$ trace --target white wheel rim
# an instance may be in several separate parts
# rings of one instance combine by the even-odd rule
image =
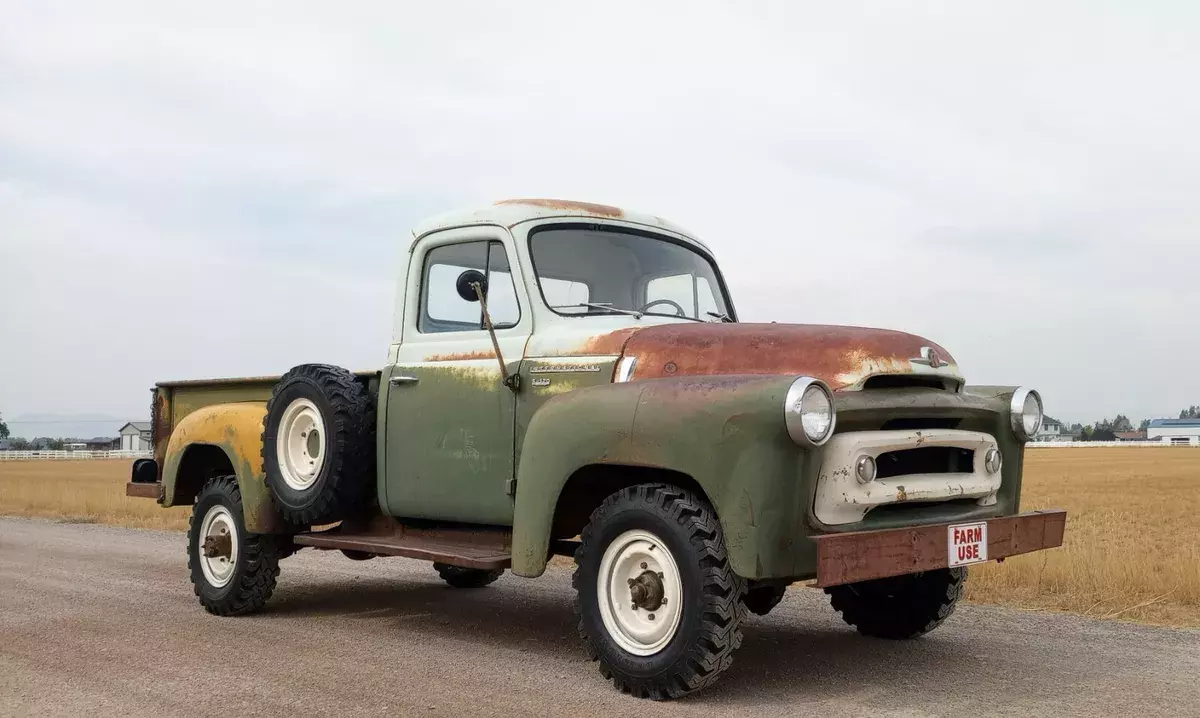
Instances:
[[[293,401],[286,409],[280,422],[277,436],[276,457],[283,480],[291,488],[298,491],[306,490],[314,483],[321,469],[324,460],[326,444],[323,421],[319,410],[310,400],[301,398]]]
[[[236,523],[229,509],[220,504],[209,509],[202,520],[197,549],[200,566],[206,581],[218,589],[228,584],[233,576],[238,556],[238,539]]]
[[[632,530],[622,534],[609,544],[601,560],[597,584],[597,597],[602,621],[610,637],[624,650],[634,655],[647,656],[661,652],[671,641],[677,632],[682,615],[682,590],[680,573],[674,557],[658,537],[648,531]],[[661,586],[661,604],[654,600],[644,601],[638,606],[632,582],[653,582],[646,572],[654,575]]]

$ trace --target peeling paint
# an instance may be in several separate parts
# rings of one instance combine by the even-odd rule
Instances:
[[[638,358],[635,380],[672,376],[753,375],[807,375],[825,380],[834,389],[855,387],[872,376],[892,374],[933,374],[961,381],[956,364],[943,348],[919,336],[889,330],[816,325],[715,323],[711,324],[667,324],[617,332],[594,339],[584,350],[600,346],[610,352],[622,343],[624,355]],[[921,356],[921,348],[934,346],[947,363],[937,369],[910,361]]]
[[[540,198],[527,198],[523,199],[509,199],[498,201],[495,205],[525,205],[549,209],[584,212],[590,214],[612,218],[620,218],[624,216],[624,211],[619,208],[611,206],[577,201]]]

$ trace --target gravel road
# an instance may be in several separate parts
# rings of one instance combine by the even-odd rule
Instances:
[[[397,558],[354,563],[336,554],[305,551],[285,561],[279,587],[263,614],[237,619],[211,617],[197,605],[185,572],[185,542],[182,534],[0,518],[0,715],[317,715],[682,715],[961,716],[1000,715],[1200,715],[1200,633],[984,607],[962,607],[947,625],[922,640],[898,643],[861,638],[839,620],[818,591],[796,588],[769,617],[748,620],[743,647],[718,687],[672,704],[641,701],[617,694],[586,659],[573,631],[568,571],[554,567],[539,581],[506,577],[487,589],[468,591],[446,588],[427,564]]]

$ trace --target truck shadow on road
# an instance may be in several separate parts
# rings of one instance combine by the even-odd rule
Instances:
[[[713,688],[686,700],[730,706],[765,702],[812,702],[849,694],[890,693],[889,687],[903,686],[905,694],[914,691],[953,696],[947,677],[967,673],[989,682],[984,650],[964,650],[968,640],[943,631],[917,641],[895,642],[864,638],[840,622],[821,593],[807,589],[793,589],[780,607],[768,617],[751,616],[744,627],[744,641],[731,668]],[[529,582],[507,576],[492,587],[476,590],[451,589],[435,578],[406,577],[384,580],[373,578],[357,582],[353,589],[320,583],[283,585],[265,610],[265,616],[343,618],[349,627],[367,621],[372,634],[402,650],[414,633],[441,641],[482,644],[537,653],[546,658],[564,663],[564,670],[577,671],[579,680],[603,681],[583,653],[571,604],[573,596],[560,582]]]

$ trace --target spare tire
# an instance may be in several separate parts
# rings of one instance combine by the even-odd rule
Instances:
[[[294,524],[307,525],[336,522],[353,513],[363,505],[374,486],[375,467],[374,406],[369,393],[350,371],[330,365],[308,364],[295,367],[279,379],[268,401],[262,438],[262,454],[266,481],[284,518]]]

